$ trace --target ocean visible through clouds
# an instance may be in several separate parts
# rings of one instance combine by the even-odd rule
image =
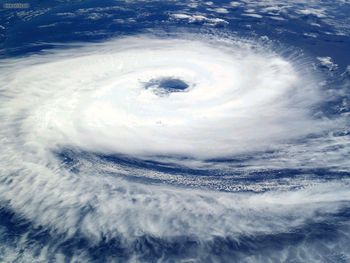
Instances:
[[[7,0],[0,4],[0,262],[102,262],[225,262],[347,263],[350,258],[350,0],[243,0],[239,1],[157,0],[61,0],[45,1]]]

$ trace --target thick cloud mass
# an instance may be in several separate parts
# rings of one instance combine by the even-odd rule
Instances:
[[[301,63],[292,58],[284,57],[249,41],[205,36],[182,39],[140,36],[120,39],[101,44],[57,50],[51,53],[16,59],[3,60],[1,67],[0,128],[1,132],[0,169],[0,199],[20,218],[50,233],[56,241],[47,245],[43,258],[60,250],[57,243],[78,237],[88,241],[91,246],[118,238],[129,246],[144,236],[170,242],[179,237],[190,237],[205,251],[216,238],[237,240],[237,245],[252,236],[285,235],[323,222],[349,209],[350,193],[347,179],[341,179],[325,183],[305,177],[293,190],[275,189],[262,194],[242,191],[223,192],[190,187],[193,182],[193,169],[211,168],[216,175],[225,173],[234,165],[221,159],[264,152],[261,158],[249,158],[241,161],[240,171],[247,172],[256,167],[289,167],[296,163],[312,167],[331,157],[333,169],[338,170],[348,166],[343,157],[346,150],[332,152],[332,156],[319,155],[340,139],[329,130],[344,128],[342,119],[331,120],[319,117],[315,111],[323,99],[317,78],[300,67]],[[180,166],[185,172],[180,173],[160,169],[156,164],[149,169],[138,167],[134,164],[146,159],[155,162],[167,160],[167,168]],[[317,259],[317,244],[311,241],[302,248],[315,252],[300,257]],[[146,178],[168,182],[182,183],[188,187],[179,188],[171,184],[148,184]],[[346,237],[336,237],[336,244],[345,251]],[[262,262],[261,258],[270,254],[261,247],[261,254],[250,260]],[[76,257],[89,261],[89,253],[77,251]],[[349,228],[347,224],[338,225],[333,228],[342,233]],[[252,189],[258,191],[259,185],[252,182]],[[282,254],[291,253],[287,245]],[[66,150],[72,155],[59,155]],[[27,247],[26,241],[17,244]],[[2,247],[9,254],[10,248]]]
[[[60,58],[55,55],[47,56],[41,63],[36,57],[30,62],[38,64],[16,71],[15,83],[10,83],[12,91],[18,90],[22,95],[14,98],[13,102],[24,107],[30,106],[30,116],[24,120],[26,125],[40,133],[44,144],[50,147],[61,145],[75,146],[94,151],[104,151],[135,155],[174,155],[201,157],[220,157],[247,151],[264,149],[279,142],[318,131],[320,125],[311,117],[309,108],[319,100],[318,91],[313,83],[295,69],[291,63],[276,55],[253,51],[249,44],[219,40],[197,41],[170,39],[153,39],[141,37],[118,40],[96,47],[79,49]],[[179,79],[189,85],[186,91],[173,93],[167,96],[161,96],[152,90],[144,87],[150,81],[165,78]]]

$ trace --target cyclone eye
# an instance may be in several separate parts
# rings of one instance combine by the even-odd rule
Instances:
[[[189,86],[186,82],[180,79],[171,77],[167,77],[169,78],[152,79],[145,83],[144,87],[154,92],[156,95],[161,96],[167,96],[171,94],[172,93],[179,92],[183,92],[188,90]]]

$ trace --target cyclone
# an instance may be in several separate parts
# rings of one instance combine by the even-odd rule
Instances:
[[[10,238],[17,248],[2,244],[1,249],[9,257],[22,249],[26,258],[40,256],[45,260],[56,260],[60,257],[69,257],[78,262],[121,261],[146,262],[153,253],[170,262],[183,260],[214,261],[219,253],[224,260],[233,259],[243,262],[267,262],[273,254],[280,258],[296,255],[296,259],[314,261],[332,249],[326,240],[318,240],[312,229],[324,223],[333,234],[332,239],[344,257],[348,257],[349,223],[341,219],[349,210],[349,182],[346,177],[329,180],[314,175],[311,171],[317,167],[340,172],[349,168],[349,162],[344,160],[347,148],[334,148],[340,139],[349,146],[348,138],[341,135],[346,126],[345,117],[329,118],[322,114],[322,105],[326,99],[321,77],[312,70],[307,57],[283,50],[266,41],[216,34],[185,34],[161,35],[147,34],[122,37],[98,43],[71,45],[30,56],[1,60],[0,126],[1,156],[0,199],[5,205],[2,213],[23,227],[11,227],[23,235],[20,239]],[[290,177],[294,166],[304,167],[299,178]],[[10,231],[2,229],[3,236],[11,236]],[[278,175],[281,169],[291,169],[283,175]],[[270,175],[260,175],[261,170],[270,171]],[[239,248],[239,252],[232,252],[232,247]],[[332,224],[326,223],[329,218],[333,219]],[[272,242],[275,237],[281,245]]]
[[[133,155],[175,155],[203,158],[229,156],[246,151],[263,150],[277,143],[318,131],[322,124],[312,117],[310,107],[317,103],[320,96],[316,87],[310,77],[297,70],[293,64],[271,52],[263,54],[253,50],[249,43],[240,43],[234,40],[222,39],[183,40],[179,39],[155,39],[144,37],[131,37],[96,46],[69,51],[57,58],[58,54],[47,55],[42,61],[37,62],[35,58],[28,63],[36,63],[32,67],[16,71],[13,82],[4,85],[11,85],[10,92],[20,92],[21,96],[10,101],[25,99],[27,103],[39,104],[32,109],[29,104],[31,113],[25,124],[33,127],[32,131],[43,136],[42,142],[50,147],[68,145],[90,150]],[[50,96],[46,98],[40,91],[50,89]],[[301,92],[310,99],[301,99]]]

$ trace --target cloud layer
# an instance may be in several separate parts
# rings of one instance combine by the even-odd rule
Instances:
[[[105,43],[59,50],[43,55],[2,61],[0,79],[1,87],[0,126],[2,147],[0,151],[0,200],[21,219],[29,221],[33,227],[41,227],[56,239],[69,240],[78,236],[87,240],[91,246],[118,238],[127,246],[146,236],[169,242],[183,236],[193,238],[203,250],[217,238],[229,238],[243,243],[247,237],[285,234],[339,217],[341,211],[347,210],[350,197],[347,179],[341,179],[326,183],[306,179],[300,183],[299,190],[277,190],[261,193],[235,191],[231,193],[186,187],[180,188],[170,184],[149,184],[145,181],[132,181],[130,177],[152,178],[161,176],[169,178],[176,177],[171,171],[160,172],[155,169],[143,169],[127,164],[110,163],[75,155],[76,167],[67,164],[67,156],[58,157],[57,152],[66,149],[106,156],[122,155],[134,160],[145,159],[155,161],[168,159],[172,165],[201,169],[207,165],[218,171],[231,170],[231,164],[215,161],[214,158],[227,158],[269,151],[274,152],[267,165],[280,168],[299,162],[301,158],[283,159],[299,155],[312,159],[316,148],[307,137],[318,138],[317,148],[328,145],[335,136],[322,136],[330,130],[343,125],[341,120],[327,120],[317,117],[314,110],[323,98],[315,77],[301,69],[298,61],[284,57],[248,41],[210,36],[178,38],[154,38],[147,36],[121,38]],[[162,96],[145,87],[145,83],[164,78],[179,79],[189,85],[187,90]],[[334,151],[333,167],[340,168],[348,165],[341,162],[344,152]],[[257,160],[250,159],[240,163],[254,167],[261,166],[268,155]],[[349,226],[336,223],[335,227],[340,233]],[[345,251],[343,236],[337,240],[341,250]],[[10,255],[15,252],[4,245],[3,250]],[[54,252],[41,252],[44,259]],[[318,245],[312,242],[306,245],[314,249]],[[89,257],[85,252],[76,257]],[[291,253],[288,248],[283,253]]]

